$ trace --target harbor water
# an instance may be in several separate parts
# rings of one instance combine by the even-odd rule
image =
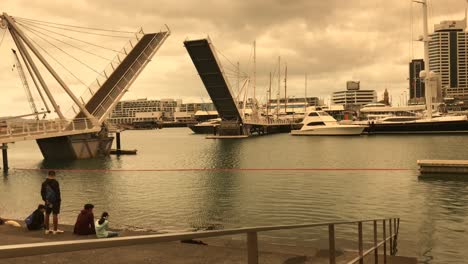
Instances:
[[[36,169],[45,168],[68,169],[58,173],[63,197],[61,219],[64,223],[73,224],[77,213],[85,203],[94,203],[96,217],[103,211],[109,211],[111,226],[122,228],[168,232],[230,228],[252,226],[367,219],[383,217],[400,217],[399,254],[419,257],[421,263],[468,263],[468,253],[466,249],[468,216],[468,177],[436,177],[425,179],[418,178],[416,159],[468,159],[468,135],[435,135],[335,137],[293,137],[287,134],[278,134],[239,140],[207,140],[204,135],[193,135],[187,127],[144,131],[125,131],[122,135],[122,146],[127,149],[138,148],[138,155],[68,162],[44,162],[35,141],[9,144],[10,172],[0,184],[0,216],[23,220],[41,200],[39,191],[46,172]],[[321,241],[327,236],[324,230],[307,229],[261,234],[260,239],[272,243],[298,244]],[[356,241],[354,229],[337,228],[337,236]],[[278,170],[198,170],[207,168],[282,169]],[[362,168],[377,168],[390,170],[358,170]],[[297,170],[302,168],[315,168],[324,170]]]

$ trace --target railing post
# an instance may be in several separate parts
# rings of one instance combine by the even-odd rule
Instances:
[[[378,249],[377,244],[378,246],[377,226],[377,222],[375,219],[373,222],[374,241],[374,260],[375,258],[374,263],[377,264],[378,264]]]
[[[386,220],[383,220],[383,238],[384,242],[383,246],[384,250],[383,255],[384,260],[384,264],[388,263],[387,262],[387,257],[386,259],[387,253],[387,247],[386,238],[387,240],[386,231]]]
[[[390,241],[390,255],[393,255],[393,228],[392,223],[393,223],[392,219],[389,219],[389,225]]]
[[[248,233],[247,234],[247,242],[248,260],[247,264],[258,264],[258,244],[257,233],[255,232],[250,232]]]
[[[393,222],[394,228],[394,232],[393,249],[393,255],[396,255],[397,251],[397,246],[398,234],[397,221],[399,221],[399,219],[395,218]]]
[[[329,232],[329,263],[332,264],[336,264],[335,251],[335,228],[334,224],[329,224],[328,228]]]
[[[358,222],[358,246],[359,254],[360,260],[359,258],[359,263],[362,264],[364,263],[363,256],[363,233],[362,222]]]

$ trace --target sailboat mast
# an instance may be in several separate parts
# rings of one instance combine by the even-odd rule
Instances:
[[[276,113],[276,114],[278,118],[280,107],[280,99],[281,79],[281,64],[280,55],[278,58],[278,85],[277,96]]]
[[[285,65],[285,77],[284,81],[285,95],[285,104],[284,102],[285,108],[285,115],[287,112],[287,100],[288,102],[287,95],[287,65]]]
[[[428,7],[427,0],[422,0],[421,3],[423,7],[423,24],[424,34],[423,38],[424,44],[424,68],[426,73],[424,78],[425,88],[425,95],[427,114],[427,116],[430,120],[432,117],[432,83],[430,79],[430,75],[429,54],[429,50],[428,15]]]
[[[306,113],[308,104],[307,97],[307,72],[305,75],[305,85],[304,96],[305,102],[304,109],[304,113]]]
[[[267,97],[267,102],[266,106],[267,114],[267,121],[269,118],[269,106],[271,99],[271,94],[272,78],[272,74],[270,71],[269,76],[269,87]]]
[[[253,48],[253,61],[254,65],[253,70],[253,95],[254,103],[256,100],[256,42],[254,39]]]

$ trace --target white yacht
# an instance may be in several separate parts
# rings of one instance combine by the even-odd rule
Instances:
[[[196,134],[214,134],[215,130],[215,127],[219,126],[220,122],[221,122],[221,118],[217,118],[213,119],[210,119],[206,121],[194,125],[190,125],[189,128]]]
[[[318,110],[318,111],[309,111],[302,122],[304,124],[300,130],[292,130],[291,135],[305,136],[336,135],[360,135],[367,126],[355,125],[342,125],[338,123],[336,119],[335,119],[327,113],[323,111]]]

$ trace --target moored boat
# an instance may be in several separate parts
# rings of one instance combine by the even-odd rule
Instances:
[[[217,119],[210,119],[204,122],[199,123],[188,127],[196,134],[214,134],[215,130],[215,126],[216,128],[220,123],[221,119],[219,118],[215,118]]]
[[[306,116],[302,122],[304,124],[300,130],[292,130],[290,135],[301,136],[332,136],[355,135],[360,135],[364,130],[367,126],[355,125],[343,125],[338,123],[336,119],[335,119],[327,113],[323,111],[309,111]]]

